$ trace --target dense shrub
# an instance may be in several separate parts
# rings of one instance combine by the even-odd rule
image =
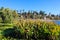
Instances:
[[[10,37],[11,40],[11,38],[22,39],[30,39],[31,40],[32,39],[39,40],[37,39],[42,40],[60,40],[59,37],[60,39],[60,26],[55,24],[56,23],[50,22],[43,22],[39,20],[21,20],[13,24],[15,25],[15,27],[11,29],[7,29],[3,31],[3,35],[7,38]]]
[[[3,31],[3,36],[7,37],[6,38],[10,37],[11,38],[20,38],[21,34],[20,36],[20,31],[13,28],[9,28]]]

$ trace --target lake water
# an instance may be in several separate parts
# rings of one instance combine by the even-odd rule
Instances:
[[[60,20],[55,20],[54,22],[59,25],[60,25]]]

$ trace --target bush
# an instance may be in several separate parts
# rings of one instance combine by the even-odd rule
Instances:
[[[59,40],[60,36],[60,26],[55,24],[52,22],[43,22],[39,20],[35,21],[37,20],[32,21],[34,20],[21,20],[13,25],[15,25],[15,27],[11,29],[7,29],[2,32],[5,34],[2,34],[6,37],[14,38],[19,39],[30,39],[30,40],[32,39],[39,40],[37,39],[42,40]]]
[[[11,38],[18,38],[19,40],[20,36],[20,32],[17,30],[13,28],[10,28],[3,31],[3,37],[4,35],[7,39],[8,37]]]

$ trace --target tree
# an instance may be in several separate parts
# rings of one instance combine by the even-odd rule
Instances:
[[[53,15],[52,13],[51,17],[55,17],[54,13]]]
[[[4,23],[5,19],[5,16],[3,12],[0,12],[3,23]]]
[[[0,11],[3,11],[4,9],[4,7],[2,7],[1,6]]]
[[[45,15],[45,12],[44,11],[40,11],[39,14],[43,16]]]
[[[1,7],[0,12],[0,21],[2,18],[2,22],[5,23],[12,23],[14,21],[12,20],[16,20],[18,17],[17,11],[13,10],[13,11],[8,8]]]

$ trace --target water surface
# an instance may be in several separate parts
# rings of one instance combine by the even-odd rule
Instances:
[[[54,20],[55,23],[59,25],[60,25],[60,20]]]

